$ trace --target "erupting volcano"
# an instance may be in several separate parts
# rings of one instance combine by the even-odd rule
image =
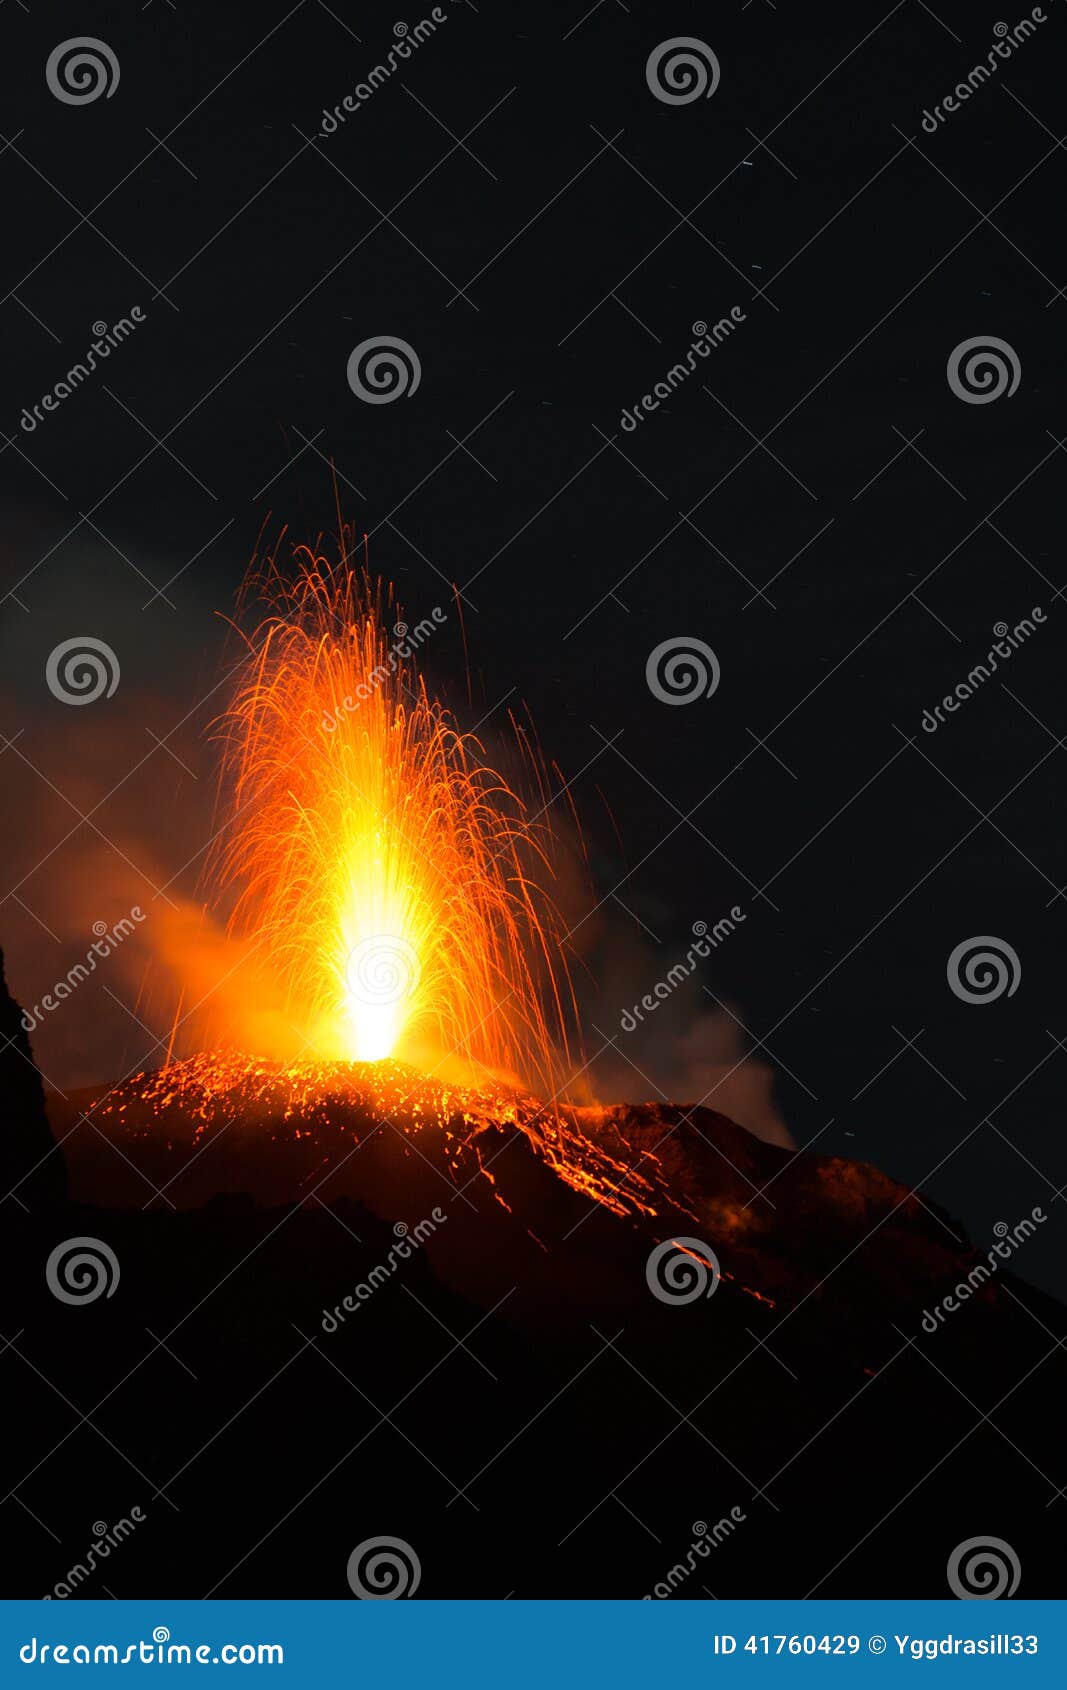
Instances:
[[[510,779],[489,762],[477,734],[464,731],[417,671],[414,653],[449,618],[441,609],[411,629],[400,618],[392,588],[349,562],[351,535],[342,527],[336,563],[311,546],[295,546],[289,567],[254,559],[240,591],[233,626],[241,643],[227,706],[213,726],[221,751],[216,841],[206,869],[208,907],[224,912],[238,960],[227,954],[202,995],[208,1004],[238,970],[241,995],[267,990],[273,1006],[248,1039],[243,1019],[216,1018],[211,1036],[197,1004],[184,1018],[189,1054],[174,1056],[174,1037],[162,1068],[136,1074],[90,1100],[94,1119],[145,1155],[184,1148],[195,1157],[216,1134],[228,1134],[222,1157],[254,1155],[253,1143],[317,1141],[327,1158],[365,1140],[384,1123],[409,1142],[432,1140],[455,1182],[483,1173],[502,1202],[483,1150],[483,1134],[518,1130],[535,1158],[568,1186],[620,1216],[655,1215],[662,1183],[652,1150],[633,1156],[622,1139],[595,1142],[601,1112],[572,1096],[584,1073],[569,937],[556,894],[582,839],[572,810],[573,838],[562,838],[552,820],[566,783],[554,792],[532,733],[511,717]],[[181,976],[196,948],[195,935],[185,930],[168,958]]]
[[[64,1463],[32,1505],[73,1539],[97,1516],[99,1462],[116,1457],[109,1495],[152,1482],[143,1562],[124,1562],[124,1592],[199,1579],[196,1592],[343,1594],[352,1543],[385,1531],[417,1546],[436,1594],[634,1594],[656,1588],[680,1543],[702,1540],[708,1520],[744,1522],[713,1569],[714,1595],[797,1588],[797,1567],[844,1596],[887,1586],[922,1545],[921,1590],[940,1591],[946,1549],[927,1519],[963,1519],[974,1493],[973,1469],[955,1468],[960,1398],[981,1399],[992,1353],[1022,1387],[1041,1465],[1051,1470],[1062,1440],[1039,1370],[1063,1311],[999,1270],[991,1277],[951,1216],[869,1165],[767,1142],[706,1105],[726,1095],[714,1077],[678,1102],[590,1103],[570,940],[581,833],[526,727],[491,755],[431,692],[414,659],[448,615],[405,626],[391,590],[351,563],[349,535],[332,562],[315,546],[252,566],[238,600],[230,696],[215,724],[222,781],[202,904],[154,912],[166,1057],[105,1087],[48,1094],[46,1112],[18,1008],[0,983],[0,1087],[15,1122],[5,1141],[14,1211],[0,1240],[12,1331],[33,1333],[35,1372],[70,1404],[124,1404],[122,1436]],[[12,1398],[29,1479],[49,1457],[54,1407],[19,1379]],[[996,1526],[1019,1491],[1011,1441],[982,1448],[982,1492]],[[82,1312],[79,1283],[52,1295],[48,1272],[91,1249],[111,1287]],[[958,1388],[930,1394],[924,1320],[964,1281],[980,1288],[935,1335],[934,1363]],[[897,1433],[921,1396],[934,1467],[917,1500],[910,1452]],[[1039,1517],[1007,1527],[1011,1541],[1045,1541],[1045,1499]],[[155,1501],[175,1487],[183,1512],[176,1528]],[[51,1539],[33,1578],[54,1582]],[[888,1520],[907,1551],[873,1529]]]
[[[211,870],[221,890],[237,889],[230,930],[250,944],[285,988],[285,1004],[311,1055],[371,1062],[396,1056],[420,1068],[515,1080],[551,1096],[568,1077],[576,1022],[564,923],[553,894],[559,845],[551,823],[546,769],[528,733],[513,721],[517,765],[529,791],[491,767],[475,734],[463,732],[415,669],[415,649],[447,618],[440,610],[411,630],[398,618],[392,590],[351,564],[344,532],[338,565],[308,547],[296,547],[289,575],[272,559],[249,572],[238,605],[245,650],[228,708],[217,727],[223,743],[223,823]]]

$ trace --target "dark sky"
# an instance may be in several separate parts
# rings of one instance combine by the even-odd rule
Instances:
[[[1067,159],[1058,139],[1067,50],[1062,3],[941,123],[921,122],[1026,14],[981,3],[807,8],[756,0],[717,7],[567,0],[443,5],[445,21],[330,135],[319,125],[396,45],[397,8],[321,4],[86,6],[60,19],[14,3],[0,17],[8,67],[0,182],[5,199],[2,701],[10,811],[0,926],[15,992],[29,998],[70,964],[92,919],[121,915],[131,861],[191,890],[187,865],[210,823],[205,743],[227,609],[264,520],[306,539],[333,526],[332,460],[348,518],[370,534],[370,558],[417,617],[462,591],[477,714],[523,700],[589,824],[596,886],[618,947],[641,946],[644,991],[686,950],[692,925],[741,905],[747,918],[704,969],[703,985],[730,1004],[777,1073],[778,1102],[798,1142],[870,1160],[925,1189],[965,1220],[979,1244],[1041,1203],[1050,1214],[1018,1271],[1062,1290],[1064,1005],[1063,688],[1064,194]],[[44,666],[56,643],[84,634],[109,643],[122,663],[114,697],[72,710],[48,694]],[[50,92],[44,66],[68,28],[106,41],[120,68],[112,96],[69,105]],[[645,681],[649,652],[674,638],[711,646],[721,673],[714,695],[677,707],[658,700]],[[360,401],[345,376],[354,347],[385,335],[408,343],[422,371],[416,392],[379,406]],[[952,994],[945,969],[957,944],[986,935],[1018,957],[1018,989],[977,1005]],[[668,104],[648,86],[649,55],[679,36],[704,41],[721,72],[712,97]],[[1005,342],[1021,375],[1014,393],[968,404],[949,385],[949,355],[975,336]],[[138,305],[145,322],[31,434],[19,420],[89,348],[95,322],[113,323]],[[934,734],[921,721],[1034,606],[1047,620]],[[733,307],[735,331],[633,432],[620,419]],[[697,1006],[666,1007],[639,1061],[663,1077]],[[455,616],[426,658],[433,680],[463,706],[462,648]],[[51,1026],[38,1039],[42,1064],[84,1078],[85,1052]],[[141,1035],[122,1007],[99,1000],[99,1028],[122,1024],[130,1063]],[[626,994],[602,979],[597,1024],[616,1027]]]

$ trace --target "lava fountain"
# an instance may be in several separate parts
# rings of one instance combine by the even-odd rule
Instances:
[[[416,670],[415,651],[447,615],[440,610],[412,631],[399,621],[392,588],[350,563],[345,533],[339,563],[301,545],[284,572],[274,556],[252,566],[241,592],[235,624],[244,645],[229,703],[215,728],[222,744],[222,825],[209,873],[219,889],[234,898],[229,930],[253,948],[284,987],[285,1004],[312,1057],[375,1062],[390,1057],[473,1080],[506,1080],[554,1097],[572,1069],[578,1030],[565,924],[556,900],[561,844],[549,819],[547,772],[529,733],[511,718],[518,774],[510,780],[490,764],[478,737],[462,730]]]
[[[134,1176],[194,1207],[212,1192],[256,1190],[271,1202],[328,1188],[395,1205],[426,1164],[463,1192],[477,1176],[508,1212],[546,1166],[562,1185],[619,1216],[697,1219],[687,1197],[673,1192],[658,1144],[678,1123],[655,1116],[641,1144],[629,1145],[625,1113],[589,1102],[564,901],[573,891],[581,831],[550,775],[530,730],[510,716],[509,753],[494,758],[427,687],[414,655],[448,616],[441,610],[412,630],[400,622],[392,588],[350,562],[350,535],[342,529],[339,559],[299,545],[288,562],[254,559],[238,597],[233,627],[240,644],[226,706],[213,727],[222,752],[215,840],[205,870],[208,909],[185,905],[161,921],[160,962],[178,978],[180,992],[163,1064],[73,1099],[64,1155],[81,1159],[92,1180],[102,1138],[117,1145]],[[506,1198],[501,1176],[532,1156]],[[175,1056],[179,1033],[196,1048]]]

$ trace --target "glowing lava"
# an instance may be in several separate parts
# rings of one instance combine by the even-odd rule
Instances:
[[[671,1202],[656,1150],[633,1151],[603,1111],[546,1107],[534,1097],[501,1083],[472,1087],[425,1075],[391,1058],[371,1063],[343,1061],[284,1062],[234,1053],[204,1053],[134,1076],[90,1103],[84,1122],[93,1114],[105,1132],[118,1130],[131,1148],[141,1140],[173,1146],[190,1169],[217,1134],[240,1164],[246,1153],[245,1138],[266,1135],[281,1146],[307,1139],[318,1145],[323,1160],[314,1162],[316,1182],[322,1183],[332,1157],[340,1168],[350,1161],[353,1148],[384,1132],[409,1143],[425,1134],[431,1143],[419,1154],[426,1167],[437,1154],[461,1193],[475,1177],[486,1180],[497,1202],[509,1209],[493,1169],[509,1131],[517,1129],[535,1155],[567,1186],[619,1215],[654,1217],[660,1204]],[[668,1131],[657,1118],[654,1140]]]
[[[240,620],[253,605],[261,618],[249,632],[232,699],[223,717],[225,820],[216,865],[224,885],[239,888],[230,929],[253,944],[285,986],[287,1005],[313,1056],[376,1061],[395,1054],[423,1068],[460,1064],[467,1073],[516,1077],[552,1096],[569,1067],[575,1017],[562,920],[552,893],[557,844],[547,817],[544,769],[513,722],[537,803],[486,762],[481,742],[458,727],[415,670],[414,651],[449,618],[440,609],[412,630],[397,620],[391,591],[343,558],[338,566],[300,546],[287,576],[273,558],[250,574],[242,593]]]

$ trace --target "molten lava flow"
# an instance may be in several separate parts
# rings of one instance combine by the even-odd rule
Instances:
[[[272,559],[246,581],[241,609],[257,604],[263,617],[245,637],[247,650],[221,730],[227,814],[217,864],[223,883],[239,888],[230,928],[265,954],[311,1055],[369,1061],[401,1056],[423,1068],[460,1061],[468,1074],[518,1078],[553,1095],[569,1070],[574,1008],[561,918],[551,892],[557,843],[543,813],[486,762],[480,741],[461,730],[415,672],[412,641],[396,618],[391,592],[343,559],[338,566],[300,546],[288,580]],[[518,743],[543,788],[543,770],[517,728]]]
[[[472,1087],[423,1074],[392,1059],[369,1062],[306,1060],[289,1063],[239,1053],[202,1053],[129,1078],[107,1091],[88,1109],[105,1134],[118,1129],[131,1146],[143,1138],[177,1147],[180,1158],[191,1169],[206,1144],[225,1134],[227,1147],[240,1164],[245,1135],[266,1134],[279,1146],[310,1139],[322,1157],[313,1161],[315,1181],[322,1184],[332,1160],[338,1169],[349,1163],[353,1146],[370,1142],[385,1122],[398,1138],[413,1141],[425,1134],[431,1143],[419,1154],[428,1166],[437,1154],[461,1192],[477,1177],[486,1179],[496,1201],[508,1209],[492,1165],[502,1153],[501,1134],[517,1128],[536,1157],[573,1191],[621,1216],[653,1216],[672,1200],[655,1151],[633,1151],[612,1121],[602,1133],[600,1112],[564,1107],[548,1111],[535,1097],[501,1084]],[[681,1210],[696,1221],[693,1209]]]

